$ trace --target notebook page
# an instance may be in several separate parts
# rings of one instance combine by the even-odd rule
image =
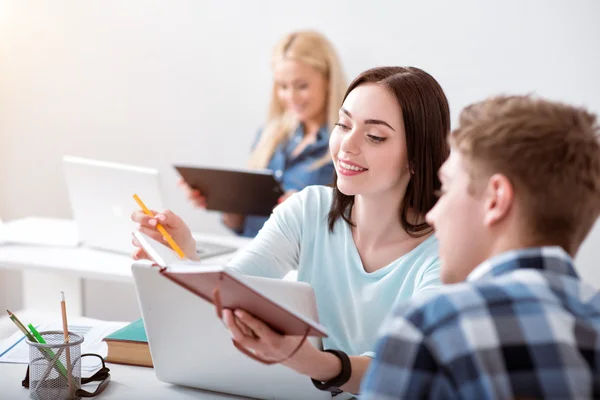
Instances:
[[[184,262],[191,262],[188,259],[182,260],[176,252],[169,247],[153,239],[147,235],[138,231],[133,232],[133,234],[140,243],[143,249],[154,262],[161,267],[165,267]]]

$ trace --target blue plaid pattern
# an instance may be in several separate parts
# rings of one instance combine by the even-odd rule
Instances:
[[[399,399],[422,398],[452,399],[573,398],[600,398],[600,292],[580,281],[569,255],[558,247],[543,247],[508,252],[493,258],[477,267],[464,283],[446,286],[434,292],[397,305],[392,314],[382,326],[381,336],[376,349],[376,358],[372,361],[361,388],[361,399]]]

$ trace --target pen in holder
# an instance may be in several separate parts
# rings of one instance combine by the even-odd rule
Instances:
[[[81,385],[81,344],[84,340],[83,336],[69,332],[69,339],[66,343],[63,331],[46,331],[40,333],[46,343],[38,343],[27,340],[29,347],[29,379],[30,399],[43,400],[53,400],[80,399],[76,394]],[[69,354],[69,360],[66,359]]]

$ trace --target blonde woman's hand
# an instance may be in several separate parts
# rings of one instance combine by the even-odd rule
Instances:
[[[183,190],[186,197],[195,207],[201,208],[205,209],[207,205],[206,202],[206,197],[198,190],[191,187],[181,178],[177,183],[179,187]]]
[[[183,190],[187,199],[196,207],[206,209],[207,204],[206,201],[206,197],[198,190],[194,189],[187,184],[182,178],[178,182],[178,186]],[[225,225],[229,228],[235,231],[240,230],[245,220],[245,216],[243,215],[231,213],[223,213],[222,220]]]
[[[158,222],[160,223],[184,252],[187,258],[194,260],[198,259],[196,251],[196,243],[189,228],[181,218],[168,209],[160,213],[152,210],[154,217],[150,217],[140,210],[136,210],[131,214],[131,219],[138,224],[138,230],[157,241],[169,246],[166,240],[156,228]],[[134,237],[132,242],[136,249],[132,255],[135,260],[149,258],[145,251],[141,248],[139,241]]]
[[[228,213],[223,213],[222,218],[223,223],[230,229],[236,231],[237,231],[241,229],[243,225],[245,220],[245,216],[240,214]]]

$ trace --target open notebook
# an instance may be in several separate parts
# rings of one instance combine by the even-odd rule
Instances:
[[[275,301],[262,290],[236,271],[223,266],[216,266],[180,258],[172,249],[136,230],[134,235],[148,255],[161,269],[160,273],[166,278],[211,303],[217,308],[217,314],[223,309],[242,309],[250,313],[263,321],[276,331],[288,335],[327,337],[326,329],[318,323],[307,318],[281,302]],[[273,280],[275,284],[281,280]]]
[[[132,272],[156,376],[160,381],[254,398],[306,400],[331,400],[331,393],[317,390],[308,378],[282,365],[266,365],[240,349],[232,340],[230,332],[219,319],[213,302],[184,287],[164,273],[171,273],[179,277],[195,277],[208,282],[210,274],[221,273],[226,268],[206,262],[194,263],[176,259],[169,249],[165,249],[149,240],[144,246],[154,247],[153,257],[168,267],[161,267],[143,261],[132,264]],[[299,318],[301,330],[306,334],[316,330],[326,333],[319,323],[315,294],[308,283],[243,275],[234,271],[227,271],[244,284],[240,291],[246,291],[246,285],[278,305],[289,314],[305,316],[306,320]],[[276,321],[271,321],[274,329],[288,332],[298,329],[297,325],[276,327]],[[317,348],[321,348],[321,338],[317,336],[304,338]],[[224,285],[221,289],[222,302],[226,302],[227,289]],[[185,278],[184,282],[193,286],[201,284],[194,278],[194,282]],[[166,254],[170,254],[173,265],[165,262]],[[247,304],[241,304],[240,308],[247,308]]]
[[[169,247],[164,245],[161,243],[138,231],[134,231],[133,234],[135,238],[139,241],[143,249],[154,263],[161,267],[165,268],[169,266],[176,266],[182,264],[199,264],[199,262],[195,262],[186,258],[187,259],[181,259],[177,253]]]

